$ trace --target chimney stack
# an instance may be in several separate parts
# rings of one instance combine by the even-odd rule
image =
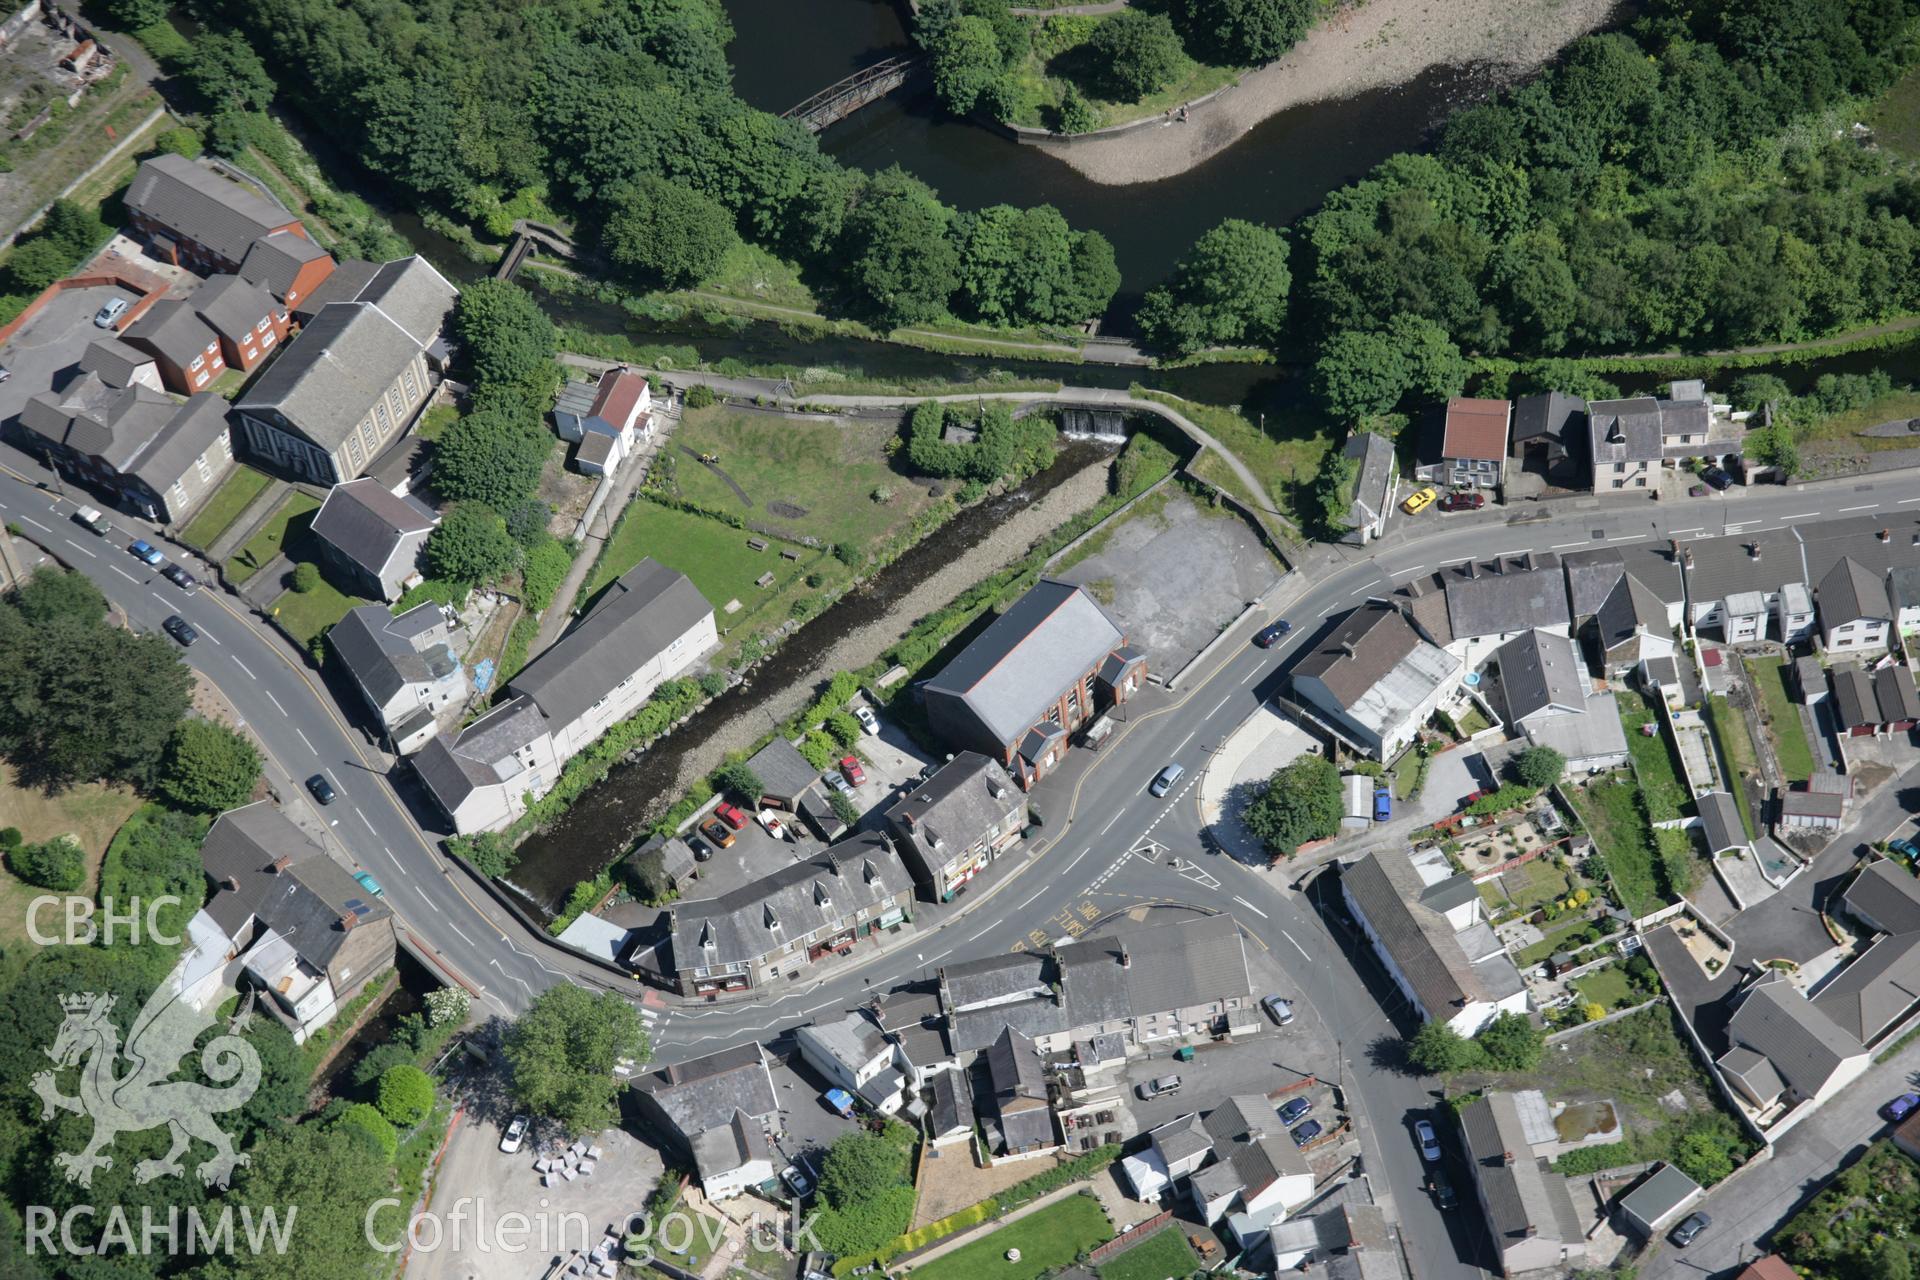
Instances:
[[[292,861],[291,856],[283,855],[274,860],[270,869],[276,874],[284,874],[290,868]]]
[[[1119,956],[1120,964],[1123,969],[1130,969],[1131,963],[1130,952],[1123,940],[1120,944]]]
[[[343,932],[351,930],[357,924],[358,912],[350,909],[342,913],[339,919],[339,924]]]
[[[1890,542],[1890,530],[1883,527],[1878,534],[1878,540],[1883,543]]]
[[[237,892],[240,887],[237,877],[231,876],[227,876],[222,880],[221,884],[224,889]]]

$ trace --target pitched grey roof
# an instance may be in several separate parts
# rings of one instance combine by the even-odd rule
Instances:
[[[278,299],[284,299],[300,270],[306,263],[328,256],[327,251],[303,235],[292,231],[277,231],[252,241],[240,263],[240,274],[246,279],[266,288]]]
[[[1747,1046],[1768,1059],[1784,1081],[1804,1095],[1813,1096],[1822,1089],[1847,1058],[1863,1052],[1860,1042],[1835,1022],[1826,1012],[1797,993],[1778,975],[1763,978],[1745,994],[1729,1022],[1728,1033],[1733,1044]]]
[[[256,326],[261,319],[270,317],[277,309],[276,301],[266,289],[237,275],[223,274],[208,277],[188,299],[195,311],[216,333],[235,341],[257,331]]]
[[[214,392],[200,392],[182,404],[174,407],[162,426],[119,465],[123,472],[137,476],[157,492],[163,493],[228,430],[228,403]],[[156,404],[153,415],[157,419],[162,411]]]
[[[514,697],[466,727],[452,741],[437,735],[411,758],[423,782],[449,813],[479,788],[507,782],[522,771],[512,753],[549,733],[546,721],[530,698]]]
[[[1367,524],[1378,518],[1385,509],[1394,459],[1394,444],[1386,437],[1373,432],[1361,431],[1350,436],[1343,448],[1343,455],[1359,462],[1353,487],[1353,502],[1347,514],[1348,525],[1356,527]]]
[[[1661,403],[1650,396],[1631,399],[1591,402],[1587,406],[1588,421],[1589,457],[1597,471],[1618,462],[1656,462],[1664,456]]]
[[[1445,584],[1450,625],[1455,639],[1515,632],[1528,628],[1566,627],[1570,622],[1565,577],[1557,558],[1550,554],[1499,559],[1448,571]]]
[[[765,794],[783,797],[797,797],[821,779],[821,771],[813,767],[788,739],[777,737],[747,761],[748,766],[760,780]]]
[[[1236,1189],[1253,1198],[1282,1176],[1312,1176],[1305,1154],[1288,1138],[1272,1103],[1261,1095],[1231,1095],[1204,1118],[1217,1162],[1196,1176],[1209,1200]]]
[[[191,299],[166,298],[156,303],[134,323],[126,328],[123,335],[131,344],[149,349],[183,369],[187,368],[195,357],[204,355],[206,346],[216,342],[216,333],[197,314]]]
[[[343,259],[338,262],[332,272],[306,296],[294,305],[293,312],[305,325],[322,309],[331,303],[356,301],[360,292],[373,278],[381,266],[363,259]]]
[[[986,1058],[988,1076],[994,1089],[996,1103],[1003,1111],[1010,1100],[1019,1099],[1046,1101],[1048,1097],[1045,1076],[1033,1038],[1009,1026],[987,1051]]]
[[[705,1178],[739,1169],[758,1160],[771,1161],[771,1151],[767,1143],[763,1125],[742,1111],[736,1110],[726,1123],[711,1127],[693,1136],[690,1145],[697,1171]]]
[[[1714,791],[1698,797],[1696,801],[1710,856],[1726,850],[1750,848],[1752,843],[1747,836],[1734,799],[1730,793],[1723,791]]]
[[[208,392],[182,403],[140,384],[114,389],[99,374],[89,372],[70,382],[62,392],[47,391],[31,398],[20,410],[21,427],[98,459],[123,474],[136,475],[161,493],[225,430],[226,402]]]
[[[458,663],[447,644],[438,641],[421,646],[415,624],[424,618],[434,623],[442,621],[438,605],[428,601],[397,617],[382,605],[370,604],[350,609],[328,633],[329,645],[372,700],[382,706],[407,684],[436,682],[457,668]]]
[[[1553,391],[1520,398],[1514,404],[1512,423],[1513,445],[1518,446],[1538,440],[1546,441],[1552,454],[1564,454],[1579,444],[1579,434],[1584,428],[1585,405],[1581,400]]]
[[[810,934],[852,920],[858,912],[911,892],[912,882],[890,843],[880,834],[867,831],[809,858],[787,865],[718,898],[678,902],[670,912],[674,964],[681,969],[752,962]]]
[[[1865,951],[1819,989],[1812,1001],[1815,1008],[1832,1019],[1845,1032],[1863,1044],[1872,1042],[1920,1003],[1920,933],[1882,935]]]
[[[1892,613],[1883,581],[1850,557],[1842,556],[1820,580],[1817,589],[1817,598],[1823,626],[1829,629],[1857,619],[1891,619]]]
[[[933,1135],[938,1136],[972,1128],[974,1121],[973,1101],[969,1081],[970,1072],[947,1070],[935,1074],[929,1086],[931,1097],[929,1129]]]
[[[690,1146],[697,1136],[709,1130],[731,1124],[736,1112],[762,1122],[778,1110],[777,1097],[761,1045],[752,1042],[662,1068],[636,1078],[630,1087],[649,1096],[678,1131],[677,1136]]]
[[[1619,550],[1611,548],[1569,552],[1561,557],[1566,576],[1571,615],[1576,620],[1594,616],[1627,573],[1626,564]]]
[[[1549,1171],[1545,1161],[1532,1156],[1513,1094],[1493,1091],[1460,1111],[1460,1121],[1473,1174],[1479,1185],[1491,1232],[1500,1253],[1532,1236],[1574,1244],[1583,1239],[1580,1223],[1564,1178]]]
[[[456,288],[422,256],[415,255],[381,264],[359,290],[355,300],[376,306],[422,348],[430,347],[440,335],[442,327],[458,296]]]
[[[391,917],[392,912],[317,848],[310,839],[269,802],[263,801],[224,813],[211,827],[201,846],[202,865],[217,890],[207,910],[232,937],[249,913],[289,942],[300,957],[316,968],[326,969],[347,938],[341,919],[350,911],[356,916],[355,928]],[[292,860],[286,870],[274,871],[274,863],[283,856]]]
[[[1891,569],[1888,579],[1888,591],[1890,602],[1896,610],[1920,607],[1920,566],[1901,566]]]
[[[232,262],[242,262],[252,241],[299,220],[281,206],[191,160],[172,154],[164,154],[142,162],[123,199],[128,211],[139,212],[205,246]]]
[[[687,576],[645,557],[602,592],[585,614],[554,644],[508,682],[513,692],[531,697],[556,728],[567,725],[713,612],[709,604]]]
[[[1745,1046],[1735,1046],[1720,1057],[1716,1064],[1724,1071],[1744,1084],[1749,1092],[1760,1099],[1771,1099],[1785,1091],[1786,1085],[1768,1058]]]
[[[421,509],[390,492],[374,479],[363,477],[332,487],[313,520],[310,530],[356,564],[377,575],[405,538],[432,530],[436,522]]]
[[[1129,1017],[1137,1017],[1249,995],[1252,988],[1243,942],[1233,917],[1224,914],[1117,932],[1074,942],[1058,949],[1063,996],[1072,1025],[1077,1027]]]
[[[879,1026],[860,1010],[852,1010],[836,1020],[803,1025],[795,1028],[795,1037],[812,1043],[817,1050],[853,1071],[858,1070],[887,1048],[888,1043]]]
[[[587,432],[576,447],[576,461],[597,464],[604,467],[612,460],[617,444],[614,437],[597,432]]]
[[[1878,723],[1878,701],[1874,690],[1872,677],[1853,661],[1833,664],[1828,670],[1837,714],[1842,727],[1850,728],[1859,725],[1870,725]]]
[[[1628,642],[1643,631],[1656,636],[1668,635],[1668,616],[1665,603],[1634,575],[1627,573],[1618,580],[1594,616],[1601,647],[1610,651]]]
[[[918,784],[885,812],[896,837],[927,861],[937,861],[957,850],[964,850],[1025,812],[1026,801],[1001,764],[973,751],[959,753],[924,782]]]
[[[1211,1149],[1214,1140],[1202,1124],[1198,1112],[1189,1112],[1148,1131],[1147,1136],[1167,1164],[1174,1165]]]
[[[1317,676],[1342,705],[1351,706],[1374,687],[1421,643],[1419,635],[1398,609],[1386,604],[1367,603],[1349,613],[1335,629],[1294,665],[1294,676]]]
[[[1920,690],[1917,690],[1911,669],[1903,665],[1891,665],[1875,671],[1873,685],[1882,723],[1916,720],[1920,716]]]
[[[1420,893],[1417,900],[1423,905],[1437,912],[1445,913],[1473,901],[1480,896],[1478,887],[1470,874],[1459,873],[1425,887]]]
[[[278,414],[313,443],[329,452],[340,447],[420,350],[394,322],[376,308],[359,303],[334,303],[323,308],[256,380],[236,404],[237,410]]]
[[[1428,1015],[1445,1019],[1456,1005],[1485,998],[1485,989],[1445,917],[1416,901],[1422,887],[1406,858],[1395,851],[1390,859],[1375,851],[1343,869],[1343,886],[1398,969],[1413,987]]]
[[[960,1054],[988,1048],[1005,1028],[1011,1027],[1035,1037],[1069,1030],[1068,1011],[1049,995],[953,1013],[948,1015],[948,1042],[953,1053]]]
[[[1020,951],[944,965],[939,972],[949,1012],[1049,991],[1056,974],[1052,959],[1044,953]]]
[[[1501,645],[1497,653],[1501,683],[1510,717],[1517,722],[1544,712],[1580,713],[1584,708],[1586,679],[1572,640],[1566,636],[1532,629]]]
[[[1894,934],[1920,931],[1920,879],[1895,862],[1881,858],[1866,867],[1846,889],[1841,900],[1852,912],[1869,916]]]
[[[153,363],[152,355],[116,337],[96,339],[87,345],[78,363],[78,368],[84,373],[97,373],[109,386],[126,387],[140,368]]]
[[[1043,579],[995,621],[923,687],[929,694],[958,697],[1004,742],[1014,742],[1082,677],[1125,640],[1121,630],[1083,589],[1058,580]]]
[[[1622,1210],[1649,1224],[1658,1224],[1678,1210],[1701,1192],[1700,1185],[1674,1165],[1663,1163],[1634,1186],[1619,1202]]]

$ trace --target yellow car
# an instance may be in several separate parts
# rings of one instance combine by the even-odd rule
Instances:
[[[1416,514],[1423,510],[1434,502],[1437,496],[1435,489],[1427,487],[1413,493],[1402,502],[1402,509],[1409,514]]]

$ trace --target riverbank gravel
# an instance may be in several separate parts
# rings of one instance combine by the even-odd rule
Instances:
[[[1177,176],[1227,149],[1263,120],[1291,108],[1404,83],[1435,67],[1484,65],[1502,80],[1517,77],[1548,61],[1565,44],[1605,23],[1618,0],[1367,0],[1328,17],[1284,58],[1247,74],[1238,86],[1191,110],[1188,120],[1078,142],[1042,143],[1042,148],[1099,184],[1115,185],[1154,182]]]

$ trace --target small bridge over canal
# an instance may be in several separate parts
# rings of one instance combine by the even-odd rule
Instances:
[[[817,133],[903,86],[922,68],[923,60],[917,56],[897,56],[869,66],[822,90],[782,114],[784,118],[799,120],[810,132]]]

